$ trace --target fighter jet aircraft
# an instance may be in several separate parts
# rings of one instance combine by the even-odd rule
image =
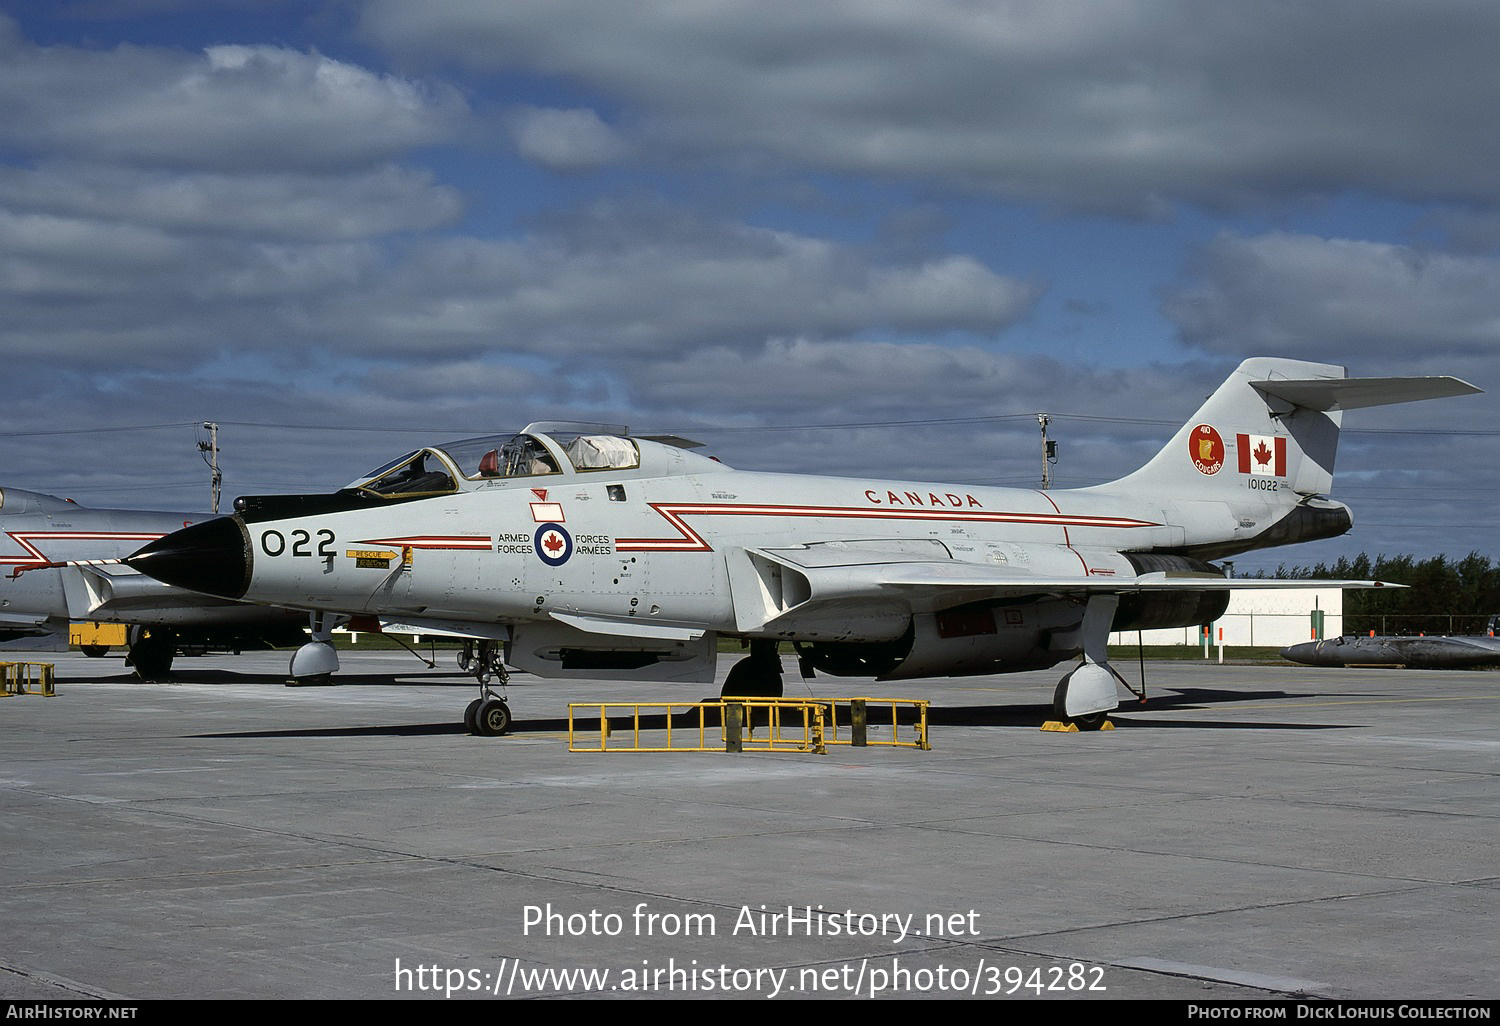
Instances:
[[[1080,658],[1055,691],[1057,714],[1096,727],[1119,700],[1105,645],[1110,630],[1196,625],[1219,617],[1232,587],[1307,586],[1305,581],[1231,581],[1207,561],[1258,548],[1342,535],[1353,523],[1347,506],[1327,498],[1343,410],[1480,391],[1452,377],[1348,379],[1338,366],[1262,357],[1244,362],[1144,468],[1107,485],[1052,491],[744,472],[692,452],[682,440],[631,436],[622,428],[534,424],[517,434],[470,439],[407,453],[332,494],[241,497],[231,517],[194,525],[142,548],[123,562],[170,584],[222,597],[372,617],[410,629],[472,639],[471,662],[483,688],[465,718],[480,734],[505,731],[511,711],[484,683],[507,665],[544,676],[712,681],[719,636],[743,639],[750,648],[724,685],[730,695],[780,694],[779,642],[794,646],[803,671],[889,680],[1030,670]],[[308,668],[328,667],[332,649],[303,658]]]
[[[1500,638],[1489,636],[1351,636],[1302,643],[1282,649],[1279,653],[1283,659],[1311,666],[1401,666],[1410,668],[1457,669],[1500,664]]]
[[[119,563],[119,559],[149,541],[206,519],[211,515],[88,508],[55,496],[14,488],[0,488],[0,650],[65,651],[69,644],[69,623],[76,621],[101,621],[131,625],[128,657],[137,674],[152,680],[166,676],[179,646],[251,647],[265,643],[302,644],[308,614],[212,598],[164,585]],[[45,573],[22,573],[45,568]]]

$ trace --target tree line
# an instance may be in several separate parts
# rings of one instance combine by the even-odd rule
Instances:
[[[1331,564],[1320,562],[1310,566],[1279,566],[1273,577],[1287,579],[1339,579],[1376,580],[1408,586],[1402,589],[1362,589],[1344,591],[1344,631],[1349,634],[1454,634],[1476,634],[1484,632],[1489,617],[1500,612],[1500,565],[1473,551],[1457,561],[1442,555],[1420,560],[1411,555],[1341,557]]]

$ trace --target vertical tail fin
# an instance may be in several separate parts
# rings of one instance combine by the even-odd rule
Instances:
[[[1124,490],[1170,490],[1191,498],[1212,498],[1259,488],[1269,493],[1285,491],[1286,506],[1294,505],[1300,498],[1331,492],[1342,414],[1345,410],[1480,392],[1476,387],[1453,377],[1349,378],[1341,366],[1277,358],[1255,358],[1244,361],[1156,456],[1141,469],[1108,487]]]

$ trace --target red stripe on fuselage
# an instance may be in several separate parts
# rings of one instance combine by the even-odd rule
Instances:
[[[670,523],[680,536],[675,538],[616,538],[615,551],[653,551],[704,552],[713,551],[712,546],[682,518],[689,516],[803,517],[881,520],[917,520],[947,522],[1022,524],[1059,527],[1133,528],[1161,526],[1155,523],[1127,518],[1047,513],[995,512],[967,510],[915,509],[773,505],[673,503],[650,503],[651,508]]]
[[[156,540],[164,536],[164,532],[96,532],[74,531],[36,532],[17,531],[5,533],[29,555],[23,557],[9,556],[0,558],[0,565],[13,565],[22,566],[42,564],[53,562],[44,552],[35,545],[33,541],[132,541],[147,542]]]
[[[487,550],[492,547],[492,539],[487,536],[414,536],[401,538],[365,539],[350,543],[357,545],[377,545],[432,550]]]

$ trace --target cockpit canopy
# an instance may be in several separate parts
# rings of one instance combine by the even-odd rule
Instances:
[[[401,456],[351,483],[347,488],[383,498],[407,498],[439,495],[470,490],[491,481],[579,472],[631,470],[640,467],[640,446],[621,429],[619,434],[575,430],[554,432],[546,435],[525,431],[512,435],[481,436],[432,446]]]

